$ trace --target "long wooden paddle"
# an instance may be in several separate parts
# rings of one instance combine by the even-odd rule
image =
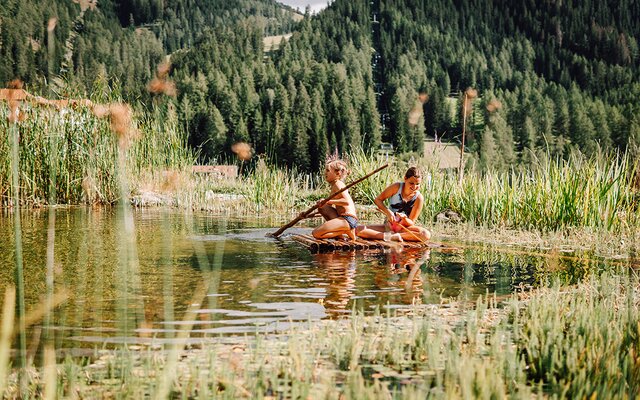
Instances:
[[[418,236],[413,232],[406,227],[398,223],[407,233],[411,234],[414,238],[419,239],[417,240],[423,243],[423,244],[427,244],[427,242]]]
[[[355,181],[351,182],[343,188],[337,191],[331,195],[315,205],[306,210],[293,220],[283,226],[275,232],[267,235],[268,236],[277,237],[283,233],[287,229],[293,226],[302,219],[306,218],[309,214],[325,204],[339,194],[345,191],[355,185],[361,182],[385,168],[390,164],[384,164],[384,165],[371,172]]]

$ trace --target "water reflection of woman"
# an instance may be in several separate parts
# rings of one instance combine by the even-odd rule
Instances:
[[[421,271],[421,267],[429,258],[430,253],[429,250],[393,250],[386,254],[385,264],[383,268],[379,268],[375,277],[376,285],[381,289],[395,287],[399,287],[403,289],[403,299],[405,304],[418,304],[422,302],[423,286],[423,281]]]
[[[328,284],[324,301],[324,306],[328,315],[332,317],[336,317],[344,314],[349,311],[347,306],[354,293],[355,287],[356,261],[355,252],[333,252],[331,253],[319,253],[314,255],[315,260],[318,264],[326,273]]]

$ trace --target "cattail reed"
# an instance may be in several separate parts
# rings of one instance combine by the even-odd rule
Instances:
[[[93,106],[92,110],[94,115],[99,118],[104,118],[108,116],[110,121],[110,127],[112,131],[116,136],[118,140],[119,148],[122,150],[128,149],[131,145],[132,140],[139,138],[139,130],[134,126],[132,118],[132,110],[130,105],[123,103],[113,103],[107,105],[97,104]]]
[[[409,112],[408,117],[408,123],[412,126],[416,126],[418,123],[421,116],[423,116],[423,106],[428,100],[428,94],[424,92],[420,92],[416,101],[413,107]]]
[[[111,128],[118,138],[119,144],[121,148],[127,148],[131,145],[131,140],[135,139],[139,137],[139,132],[132,124],[132,109],[128,104],[120,103],[110,104],[110,118]]]
[[[497,111],[502,108],[502,103],[498,100],[494,98],[487,103],[486,108],[489,113],[492,113]]]
[[[463,185],[462,184],[464,173],[464,152],[467,120],[467,117],[471,114],[472,108],[472,101],[476,98],[478,94],[476,89],[469,88],[464,92],[462,116],[463,118],[462,133],[462,137],[460,150],[459,169],[459,185]]]
[[[97,0],[72,0],[74,3],[79,4],[82,12],[84,12],[88,9],[95,10],[97,5]]]
[[[468,116],[472,111],[472,104],[474,99],[477,98],[478,94],[477,90],[472,88],[469,88],[465,91],[464,96],[464,100],[463,113]]]
[[[47,62],[48,70],[48,79],[52,81],[53,75],[55,50],[54,33],[55,28],[57,24],[57,18],[53,17],[49,19],[47,27],[47,38],[48,58]]]
[[[140,281],[134,221],[131,211],[130,199],[130,173],[128,168],[129,150],[133,144],[133,140],[140,137],[139,132],[132,118],[132,109],[128,104],[115,102],[107,105],[93,105],[93,114],[99,118],[109,117],[110,128],[118,140],[117,163],[117,171],[120,200],[118,206],[122,219],[122,225],[119,234],[120,249],[119,254],[119,278],[117,283],[118,299],[118,308],[119,314],[117,319],[121,334],[126,336],[140,323],[144,322],[143,308],[139,295],[141,286]]]
[[[18,79],[14,79],[8,83],[8,96],[9,112],[8,121],[13,124],[21,121],[20,105],[20,101],[24,100],[23,82]]]
[[[147,88],[149,92],[156,95],[163,94],[168,96],[175,97],[177,93],[176,87],[174,82],[168,80],[168,76],[170,69],[170,64],[167,62],[163,62],[158,66],[156,76],[152,79]]]
[[[249,160],[252,156],[252,150],[251,146],[247,143],[242,142],[238,142],[233,144],[231,148],[232,150],[241,161],[241,164],[239,173],[242,174],[242,169],[244,165],[244,161]]]
[[[21,394],[25,394],[26,352],[26,336],[24,319],[25,313],[23,259],[20,200],[20,184],[19,180],[20,168],[19,162],[20,158],[19,151],[19,132],[17,124],[18,120],[18,100],[22,93],[22,81],[15,79],[8,84],[11,91],[9,97],[9,105],[10,109],[9,118],[11,135],[12,160],[11,164],[12,176],[13,212],[15,263],[14,273],[17,291],[17,312],[19,336],[18,351],[18,364],[21,370],[20,375],[20,388]]]
[[[16,296],[15,290],[11,285],[5,289],[3,305],[2,321],[0,329],[0,395],[5,392],[7,374],[9,370],[9,358],[11,350],[15,306]]]
[[[242,142],[239,142],[234,144],[231,148],[232,150],[237,156],[240,160],[245,161],[249,160],[252,156],[252,149],[250,145],[246,143]]]
[[[57,140],[57,130],[51,130],[49,133],[49,183],[47,245],[46,268],[46,299],[47,303],[46,307],[48,311],[45,317],[44,324],[44,337],[47,348],[54,353],[54,358],[53,360],[55,372],[55,348],[51,347],[54,342],[51,327],[53,319],[54,274],[55,250],[55,213],[56,195],[57,155],[58,151]],[[55,47],[54,38],[54,32],[57,22],[57,18],[49,18],[47,29],[48,35],[48,70],[49,80],[51,81],[53,77],[53,67]],[[53,119],[57,119],[58,115],[57,112]],[[46,397],[51,398],[49,392]],[[54,93],[51,89],[49,92]]]

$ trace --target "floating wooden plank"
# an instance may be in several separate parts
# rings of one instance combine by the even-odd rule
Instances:
[[[383,240],[366,240],[358,237],[355,241],[348,241],[337,239],[315,239],[312,235],[292,234],[291,239],[301,244],[312,252],[324,252],[340,250],[340,251],[359,250],[371,250],[421,248],[433,247],[427,243],[404,241],[406,242],[386,242]]]

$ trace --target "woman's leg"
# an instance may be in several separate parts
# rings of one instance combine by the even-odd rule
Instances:
[[[361,225],[356,228],[356,236],[366,239],[383,239],[384,237],[385,225]]]
[[[364,239],[384,240],[384,234],[386,230],[385,225],[360,225],[356,230],[356,235]],[[402,241],[402,236],[396,233],[393,233],[390,238],[393,241]]]
[[[324,223],[320,226],[313,230],[312,234],[314,238],[319,239],[325,239],[337,237],[345,234],[349,236],[351,229],[348,223],[345,219],[341,218],[334,218]]]
[[[410,225],[412,226],[401,228],[401,235],[404,241],[428,241],[431,237],[431,233],[426,228],[420,227],[416,225]]]

